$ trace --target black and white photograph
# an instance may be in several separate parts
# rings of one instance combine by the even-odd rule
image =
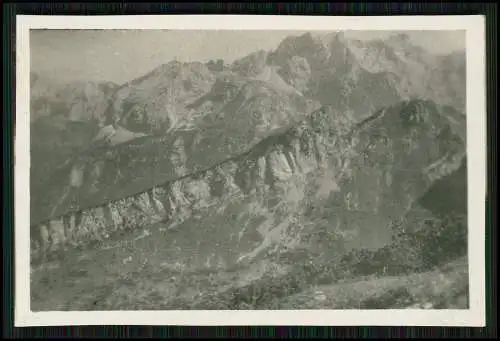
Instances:
[[[474,32],[482,33],[481,20],[463,20],[463,27],[444,24],[443,18],[433,19],[432,29],[407,29],[395,18],[386,18],[387,28],[358,27],[352,20],[336,27],[334,18],[322,18],[331,25],[300,25],[302,18],[276,29],[270,16],[251,29],[238,29],[238,17],[225,26],[215,17],[207,27],[196,28],[194,20],[178,29],[163,16],[157,19],[163,26],[128,26],[123,17],[120,26],[72,26],[71,19],[60,19],[55,27],[47,16],[37,21],[46,25],[23,25],[18,52],[18,95],[17,132],[16,175],[27,193],[16,187],[16,214],[16,245],[23,254],[17,262],[18,287],[24,284],[24,314],[35,316],[59,316],[59,326],[67,314],[82,313],[96,325],[115,315],[132,313],[176,312],[187,318],[203,311],[207,319],[221,313],[247,325],[243,313],[258,314],[295,312],[295,320],[320,315],[324,325],[329,312],[351,316],[362,310],[365,325],[376,323],[376,319],[411,321],[426,323],[459,323],[484,323],[484,241],[485,115],[483,74],[484,36],[470,38]]]

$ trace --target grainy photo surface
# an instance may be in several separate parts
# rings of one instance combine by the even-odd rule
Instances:
[[[96,30],[30,30],[31,69],[31,172],[32,310],[323,309],[468,308],[465,82],[465,31],[419,32],[287,32]]]
[[[31,312],[190,311],[381,310],[466,311],[471,308],[470,283],[470,221],[468,203],[468,114],[467,66],[466,30],[364,30],[66,29],[29,29],[29,36],[29,156],[30,245],[29,250],[29,302]]]

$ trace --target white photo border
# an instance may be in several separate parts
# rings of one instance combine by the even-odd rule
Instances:
[[[486,325],[485,284],[485,209],[486,187],[486,109],[485,18],[479,15],[461,16],[390,16],[344,17],[231,15],[169,15],[69,16],[35,16],[17,15],[16,21],[16,113],[14,162],[15,166],[14,188],[15,216],[15,326],[112,325],[175,325],[198,326],[238,325],[281,326],[290,325],[313,326],[456,326],[481,327]],[[108,311],[32,312],[30,308],[30,214],[30,202],[29,198],[30,188],[30,86],[30,56],[29,29],[112,29],[239,30],[288,30],[292,31],[381,30],[466,30],[467,110],[468,224],[470,309],[463,310],[298,310],[174,311]]]

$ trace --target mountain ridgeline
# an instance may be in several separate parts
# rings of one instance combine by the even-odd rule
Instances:
[[[147,74],[122,85],[109,83],[79,82],[60,84],[35,73],[32,74],[32,127],[31,216],[34,223],[60,216],[72,208],[83,208],[128,196],[181,176],[196,172],[240,154],[275,130],[299,121],[322,106],[327,106],[348,121],[360,122],[379,110],[413,98],[428,100],[464,113],[465,93],[465,52],[455,52],[445,57],[433,55],[413,45],[406,35],[399,35],[388,39],[363,42],[347,38],[341,33],[314,35],[289,36],[273,51],[258,51],[230,64],[207,62],[182,63],[175,61],[164,64]],[[456,118],[453,129],[461,130],[465,139],[465,116]]]
[[[354,249],[378,249],[390,243],[393,236],[391,224],[404,216],[433,186],[438,180],[456,172],[463,164],[465,145],[459,134],[452,130],[452,123],[463,115],[449,108],[444,109],[430,101],[410,100],[382,109],[360,123],[347,120],[343,114],[330,107],[322,107],[299,121],[276,131],[252,146],[249,150],[198,171],[189,173],[148,188],[142,192],[81,210],[75,210],[33,226],[33,258],[43,257],[49,251],[59,251],[71,246],[83,246],[91,242],[112,243],[112,234],[125,230],[144,229],[159,223],[171,232],[191,237],[176,239],[177,246],[197,250],[179,259],[189,267],[202,268],[206,266],[229,267],[275,253],[287,252],[292,253],[305,248],[312,253],[343,255]],[[193,246],[195,240],[204,242]]]
[[[369,300],[362,304],[356,301],[371,276],[395,276],[388,283],[398,276],[433,271],[432,283],[442,283],[451,300],[466,292],[467,271],[460,262],[467,254],[467,209],[465,79],[465,52],[455,52],[445,56],[434,55],[414,45],[404,33],[385,40],[361,41],[350,39],[341,33],[307,34],[285,38],[274,51],[258,51],[228,64],[221,60],[189,63],[171,61],[125,84],[86,82],[60,84],[34,72],[31,79],[31,255],[34,267],[59,261],[61,274],[75,283],[53,287],[42,274],[34,276],[35,307],[54,310],[51,302],[78,305],[74,302],[87,295],[92,308],[141,307],[152,302],[165,309],[217,309],[333,307],[369,307],[377,304]],[[327,285],[358,276],[368,276],[358,293],[345,302],[317,299],[310,286]],[[456,261],[460,270],[453,271],[458,294],[436,268],[449,261]],[[93,296],[101,284],[113,293],[99,302]],[[170,292],[170,281],[178,281],[179,294]],[[141,297],[149,285],[158,296]],[[403,301],[383,306],[407,306],[411,303]],[[329,299],[340,300],[340,296],[336,288]],[[92,277],[92,284],[80,284],[87,277]],[[46,290],[58,298],[50,302]]]

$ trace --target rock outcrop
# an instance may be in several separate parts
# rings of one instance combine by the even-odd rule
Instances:
[[[208,69],[206,65],[198,62],[194,63],[184,63],[172,61],[157,68],[142,77],[133,80],[123,85],[116,91],[111,109],[113,123],[119,124],[129,130],[135,132],[149,133],[154,132],[164,132],[181,127],[190,126],[193,122],[202,112],[193,109],[188,105],[208,93],[216,82],[216,75]]]
[[[282,77],[306,95],[319,101],[324,105],[331,105],[344,112],[351,111],[360,119],[366,118],[373,111],[396,103],[401,100],[416,97],[431,100],[442,105],[450,105],[463,112],[465,108],[465,52],[456,52],[446,57],[436,56],[412,44],[411,39],[404,34],[394,36],[387,40],[362,41],[346,38],[343,33],[332,33],[317,37],[307,33],[301,36],[287,38],[268,57],[268,63],[279,66]]]
[[[121,86],[106,83],[78,82],[60,85],[34,73],[31,80],[31,204],[32,310],[65,310],[170,309],[391,308],[464,308],[468,305],[466,176],[465,53],[457,52],[447,56],[435,56],[413,45],[407,35],[399,35],[386,40],[361,42],[333,32],[320,37],[310,34],[286,38],[274,52],[259,51],[227,65],[223,60],[189,63],[169,62]],[[460,257],[459,264],[441,266]]]
[[[63,250],[72,244],[83,245],[91,241],[104,240],[117,230],[144,229],[162,220],[169,228],[190,231],[196,234],[196,240],[205,240],[198,235],[205,235],[208,251],[195,253],[184,261],[202,266],[211,259],[217,260],[219,266],[229,266],[274,253],[307,248],[314,252],[329,252],[333,249],[370,248],[382,247],[391,239],[390,222],[400,217],[436,180],[459,168],[465,153],[464,143],[450,128],[449,116],[442,115],[442,108],[429,101],[411,100],[381,110],[361,123],[355,123],[333,109],[322,108],[300,122],[278,131],[257,143],[248,151],[198,171],[186,174],[133,195],[80,210],[76,207],[64,214],[32,226],[33,245],[32,253],[35,258],[44,256],[47,250]],[[325,227],[332,240],[320,236]]]
[[[265,137],[270,130],[285,126],[304,117],[314,109],[315,105],[298,94],[279,91],[260,79],[248,82],[234,94],[234,98],[223,106],[218,114],[205,117],[192,128],[177,129],[165,134],[154,134],[147,136],[127,131],[120,126],[109,130],[113,135],[108,143],[98,146],[94,143],[92,147],[85,151],[71,156],[53,172],[52,177],[40,183],[45,189],[37,189],[32,198],[32,219],[36,221],[48,219],[55,215],[63,214],[75,199],[80,207],[84,208],[129,196],[165,182],[209,167],[240,154]],[[83,183],[77,188],[71,186],[67,180],[75,167],[83,166]]]
[[[227,66],[221,59],[215,63],[184,63],[173,61],[160,66],[144,76],[119,86],[110,83],[76,82],[69,84],[58,84],[36,74],[32,74],[31,215],[34,223],[65,214],[71,205],[77,205],[82,209],[132,195],[147,189],[218,164],[247,150],[274,130],[298,121],[321,105],[329,106],[350,121],[361,121],[380,109],[396,104],[403,99],[415,98],[430,99],[439,104],[453,105],[452,112],[465,110],[465,56],[459,51],[445,57],[435,56],[415,47],[404,34],[385,41],[360,42],[335,33],[326,35],[320,39],[310,34],[287,38],[272,52],[257,51]],[[460,130],[461,138],[465,138],[465,118],[453,115],[453,132]],[[73,186],[69,180],[75,168],[83,168],[80,186]]]

